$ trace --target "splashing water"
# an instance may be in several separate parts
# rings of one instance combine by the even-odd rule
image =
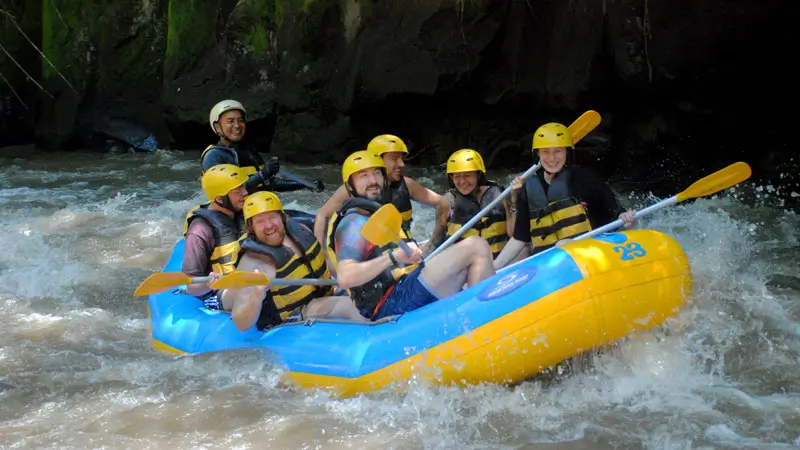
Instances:
[[[209,447],[342,448],[480,448],[581,449],[797,448],[800,444],[800,305],[800,247],[797,231],[800,219],[771,200],[769,187],[744,185],[712,198],[674,206],[644,219],[642,225],[674,235],[689,256],[696,286],[688,307],[658,331],[634,336],[607,349],[578,357],[575,373],[550,384],[528,382],[512,388],[488,385],[466,388],[432,387],[413,381],[405,394],[379,393],[338,400],[322,392],[294,392],[278,386],[279,370],[268,365],[256,349],[180,358],[158,353],[151,348],[145,301],[130,295],[137,284],[153,271],[160,270],[181,233],[183,217],[191,207],[203,201],[196,154],[163,152],[131,155],[48,155],[42,159],[4,161],[0,174],[0,307],[0,447],[84,447],[187,448]],[[287,208],[315,211],[330,194],[323,196],[304,191],[282,195]],[[433,222],[433,210],[415,204],[414,235],[429,236]],[[412,171],[423,183],[443,192],[447,184],[438,168]],[[291,168],[303,176],[322,176],[331,188],[336,186],[336,167]],[[658,200],[648,196],[622,195],[623,202],[640,208]]]

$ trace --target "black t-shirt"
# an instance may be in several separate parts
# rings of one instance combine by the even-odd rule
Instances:
[[[614,193],[603,179],[592,169],[581,167],[571,166],[570,191],[574,197],[585,203],[592,229],[604,225],[617,219],[622,209]],[[517,213],[513,235],[514,239],[525,242],[530,241],[530,214],[528,210],[526,189],[522,188],[517,197]],[[541,182],[546,194],[550,185],[544,181],[544,171],[540,170],[535,176]]]
[[[262,155],[249,147],[241,146],[227,146],[236,151],[236,157],[229,151],[222,149],[212,149],[207,151],[203,157],[201,163],[203,173],[215,165],[224,164],[232,164],[241,167],[254,167],[259,171],[259,167],[264,165],[265,161]],[[262,176],[257,173],[250,176],[245,184],[245,186],[249,194],[260,191],[287,192],[300,190],[308,188],[304,184],[275,177],[274,176],[265,181]],[[225,146],[221,142],[216,145]]]

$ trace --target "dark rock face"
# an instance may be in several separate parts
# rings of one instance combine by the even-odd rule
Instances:
[[[46,1],[35,3],[16,0],[3,3],[71,85],[33,50],[5,15],[0,19],[2,42],[53,98],[38,89],[9,61],[0,59],[0,69],[9,83],[0,83],[0,141],[32,140],[52,149],[84,144],[99,123],[118,118],[148,129],[165,147],[201,149],[215,140],[208,127],[208,111],[219,99],[236,98],[248,107],[248,139],[264,150],[296,161],[339,161],[380,133],[395,133],[407,141],[416,164],[439,164],[456,148],[478,148],[493,167],[524,167],[532,162],[528,149],[534,128],[548,121],[570,122],[588,108],[601,112],[604,121],[577,153],[578,162],[593,164],[614,179],[643,182],[642,187],[668,187],[742,159],[752,164],[756,178],[770,178],[795,167],[787,161],[789,132],[793,127],[788,100],[796,90],[789,64],[793,58],[798,6],[787,1],[659,0],[246,0],[109,2]]]

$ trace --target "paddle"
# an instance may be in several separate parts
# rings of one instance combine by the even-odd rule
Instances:
[[[400,213],[393,204],[386,204],[377,210],[367,221],[363,227],[361,233],[364,238],[371,243],[379,247],[386,245],[392,242],[397,243],[400,247],[407,255],[411,255],[412,251],[404,240],[401,233],[402,225],[402,217]]]
[[[479,212],[456,232],[425,258],[426,262],[440,252],[448,247],[457,240],[500,202],[504,200],[511,192],[512,188],[509,186],[495,199]],[[569,130],[573,137],[573,142],[577,143],[590,132],[600,123],[601,119],[600,115],[596,111],[590,110],[581,115],[578,119],[569,126]],[[537,162],[534,166],[531,167],[521,175],[523,179],[527,179],[537,171],[541,166],[541,162]]]
[[[318,186],[316,183],[308,180],[285,170],[286,169],[279,169],[278,175],[282,176],[291,180],[298,183],[302,184],[310,189],[315,191],[319,191]]]
[[[281,278],[270,279],[263,274],[255,272],[241,272],[237,271],[222,277],[210,286],[213,289],[229,288],[233,289],[259,285],[337,285],[336,280],[326,279],[303,279]],[[179,286],[193,284],[204,284],[210,282],[210,277],[206,276],[200,277],[190,277],[180,272],[158,272],[151,275],[138,286],[133,295],[142,296],[164,292]]]
[[[290,286],[317,285],[338,285],[337,280],[331,279],[301,278],[273,278],[271,279],[264,274],[259,272],[249,272],[235,271],[219,279],[210,285],[209,287],[213,289],[237,289],[254,286],[267,286],[271,285]]]
[[[633,218],[639,218],[663,208],[689,199],[707,196],[731,187],[748,179],[751,175],[751,169],[749,165],[743,162],[737,162],[697,181],[680,193],[636,212]],[[610,223],[580,235],[571,240],[580,240],[590,238],[615,229],[623,225],[622,221],[618,219]],[[504,271],[528,259],[526,258],[499,270]]]
[[[158,272],[151,275],[147,278],[138,286],[134,292],[133,296],[142,296],[161,293],[182,285],[197,284],[206,284],[211,278],[207,276],[199,277],[192,277],[180,272]]]

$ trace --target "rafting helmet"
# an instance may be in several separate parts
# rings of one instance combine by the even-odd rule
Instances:
[[[236,110],[241,111],[244,118],[246,119],[246,111],[243,105],[239,101],[229,99],[218,102],[211,110],[209,116],[209,121],[212,131],[215,135],[219,135],[213,124],[219,121],[220,116],[227,111]]]
[[[452,154],[448,159],[446,171],[448,175],[453,173],[475,171],[486,173],[484,162],[480,154],[476,151],[472,149],[460,149]]]
[[[561,147],[574,148],[574,142],[572,134],[567,127],[562,124],[556,123],[548,123],[539,127],[534,133],[532,145],[532,150],[543,148]]]
[[[409,153],[406,145],[402,139],[396,136],[387,134],[377,136],[370,141],[367,147],[367,151],[373,153],[379,157],[386,153],[394,152]]]
[[[261,191],[247,196],[246,198],[243,210],[244,219],[247,220],[261,213],[276,211],[285,214],[280,200],[277,195],[271,192]]]
[[[228,196],[228,193],[244,184],[248,178],[239,166],[228,164],[220,164],[212,167],[203,174],[201,180],[202,188],[209,201],[229,210],[233,210],[233,206]],[[223,197],[223,202],[216,201],[216,197]]]
[[[343,183],[350,194],[354,196],[358,196],[349,178],[355,173],[362,170],[372,168],[380,168],[384,177],[384,193],[388,180],[385,163],[382,158],[374,153],[366,150],[360,150],[349,155],[343,164],[342,169],[342,175]]]

